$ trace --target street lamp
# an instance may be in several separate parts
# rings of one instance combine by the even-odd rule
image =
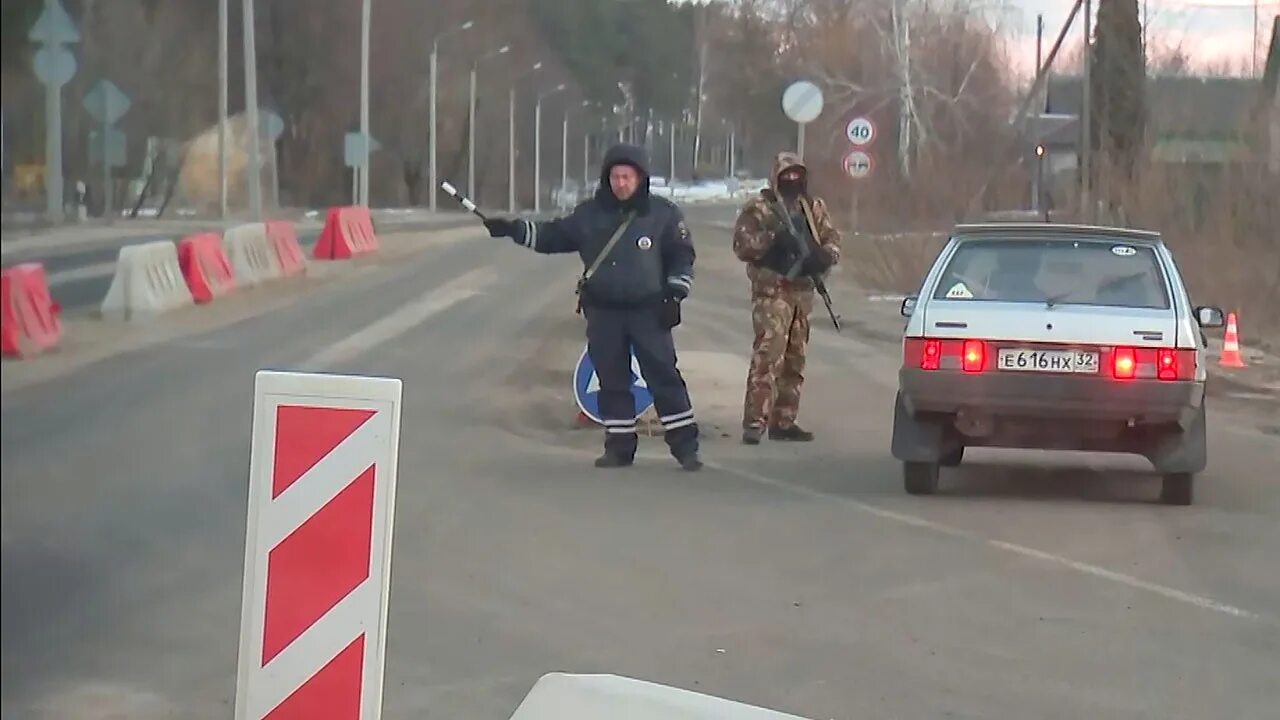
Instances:
[[[434,38],[430,60],[430,138],[429,171],[430,177],[429,208],[433,213],[437,208],[438,179],[437,174],[437,107],[438,47],[441,40],[453,34],[470,29],[474,25],[474,21],[469,20],[457,27],[439,34]]]
[[[567,174],[568,151],[568,138],[569,118],[573,110],[585,108],[591,105],[590,101],[585,100],[576,108],[566,107],[564,115],[562,130],[562,154],[561,193],[563,194],[567,185],[568,173]],[[584,137],[586,137],[586,132],[584,128]]]
[[[534,213],[539,213],[541,209],[541,196],[540,189],[541,171],[541,106],[544,99],[564,90],[566,86],[562,83],[554,88],[538,95],[535,106],[535,184]]]
[[[508,134],[509,150],[508,157],[509,161],[508,194],[508,211],[513,214],[516,212],[516,204],[515,189],[516,185],[515,168],[516,151],[515,146],[515,100],[516,88],[521,79],[538,71],[542,66],[542,62],[540,61],[533,65],[526,71],[515,77],[509,90],[509,130]]]
[[[475,159],[476,127],[475,122],[477,86],[477,69],[480,62],[493,57],[507,53],[509,49],[509,45],[505,45],[500,48],[484,55],[474,61],[470,73],[469,131],[468,136],[469,140],[468,189],[468,197],[474,201],[477,197],[476,192],[476,170]]]

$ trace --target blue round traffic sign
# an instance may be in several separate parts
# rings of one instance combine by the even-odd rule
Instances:
[[[575,400],[580,409],[585,415],[598,424],[603,424],[598,401],[600,382],[585,346],[576,365],[573,378]],[[631,368],[631,391],[634,399],[635,417],[639,417],[653,405],[653,397],[640,371],[638,362],[633,351],[630,356]]]

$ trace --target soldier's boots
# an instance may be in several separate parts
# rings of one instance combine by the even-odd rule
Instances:
[[[801,428],[799,425],[791,425],[787,427],[770,427],[769,432],[769,439],[774,440],[787,441],[808,442],[814,440],[814,434]]]
[[[750,427],[743,430],[742,441],[746,445],[757,445],[761,442],[764,432],[763,428]]]

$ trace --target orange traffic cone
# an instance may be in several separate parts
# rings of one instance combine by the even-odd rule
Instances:
[[[1223,349],[1220,359],[1219,366],[1230,368],[1242,368],[1247,367],[1242,358],[1239,337],[1236,314],[1231,312],[1228,317]]]

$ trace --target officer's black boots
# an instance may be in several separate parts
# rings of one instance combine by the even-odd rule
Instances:
[[[687,471],[694,472],[701,470],[703,466],[703,463],[695,452],[694,454],[684,456],[678,459],[678,461],[683,469]]]
[[[797,425],[792,425],[785,428],[777,427],[770,427],[769,432],[769,440],[792,441],[806,442],[814,440],[814,434],[801,428]]]
[[[631,466],[633,463],[633,459],[625,458],[610,452],[606,452],[597,458],[594,464],[596,468],[617,468]]]

